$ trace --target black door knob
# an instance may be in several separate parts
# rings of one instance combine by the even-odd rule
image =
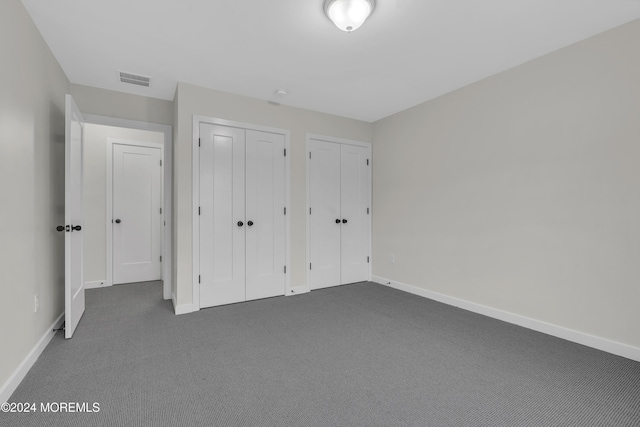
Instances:
[[[252,222],[251,220],[247,222],[248,227],[249,226],[253,226],[254,225],[253,220]]]
[[[342,222],[344,224],[346,224],[348,221],[345,219],[343,219]]]
[[[81,231],[82,227],[79,225],[75,225],[77,226],[72,226],[71,228],[73,232],[73,230],[77,231]]]
[[[116,219],[115,222],[115,223],[120,224],[121,222],[121,220],[120,219]]]
[[[65,230],[65,226],[59,225],[61,226],[57,226],[56,229],[59,232],[61,232]]]
[[[337,219],[335,220],[336,224],[340,224],[341,220],[340,222],[340,219]]]
[[[238,221],[237,223],[238,227],[241,227],[245,224],[241,221]]]

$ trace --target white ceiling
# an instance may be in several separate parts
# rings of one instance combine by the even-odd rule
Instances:
[[[323,0],[22,0],[71,82],[86,85],[169,100],[173,99],[177,82],[183,82],[256,98],[367,121],[377,120],[542,55],[640,17],[640,0],[379,0],[371,18],[357,32],[345,33],[333,26],[323,13]],[[143,88],[118,82],[117,70],[152,76],[152,87]],[[290,93],[282,99],[274,93],[280,87]]]

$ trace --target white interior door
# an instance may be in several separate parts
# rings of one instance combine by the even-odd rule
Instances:
[[[82,229],[83,221],[83,205],[82,201],[83,181],[83,152],[84,120],[71,95],[66,95],[65,102],[65,117],[66,121],[65,132],[65,282],[65,338],[71,338],[85,310],[85,302],[82,253],[83,237]]]
[[[349,145],[341,145],[341,216],[342,220],[341,231],[341,283],[346,284],[369,280],[369,251],[370,245],[369,240],[370,236],[369,213],[370,176],[369,171],[369,149],[365,147]]]
[[[113,220],[113,283],[118,284],[158,280],[162,279],[161,266],[162,242],[162,148],[121,144],[113,144]]]
[[[340,269],[340,235],[341,227],[340,194],[341,190],[340,181],[341,170],[340,165],[340,145],[335,143],[314,140],[309,142],[310,157],[308,161],[309,185],[308,192],[310,212],[308,212],[309,224],[309,255],[310,265],[309,276],[311,289],[318,289],[341,284]]]
[[[200,203],[199,227],[200,233],[199,240],[200,308],[245,301],[245,221],[245,130],[212,124],[200,123],[199,181]]]
[[[246,135],[246,291],[246,300],[250,300],[283,295],[285,291],[286,237],[285,222],[285,161],[284,152],[285,140],[284,135],[257,131],[247,130]]]

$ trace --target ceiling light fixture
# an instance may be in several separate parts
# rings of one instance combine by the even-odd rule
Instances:
[[[324,10],[329,19],[342,31],[351,32],[357,30],[371,14],[375,6],[375,0],[325,0]]]

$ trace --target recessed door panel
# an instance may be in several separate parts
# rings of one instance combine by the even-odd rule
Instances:
[[[200,307],[206,307],[245,301],[245,199],[244,195],[245,185],[245,131],[241,129],[201,123],[200,128],[200,196],[199,215],[200,243]]]
[[[285,276],[284,269],[286,256],[284,207],[285,203],[284,146],[284,135],[246,130],[246,218],[247,222],[246,235],[246,299],[251,300],[285,294]]]

